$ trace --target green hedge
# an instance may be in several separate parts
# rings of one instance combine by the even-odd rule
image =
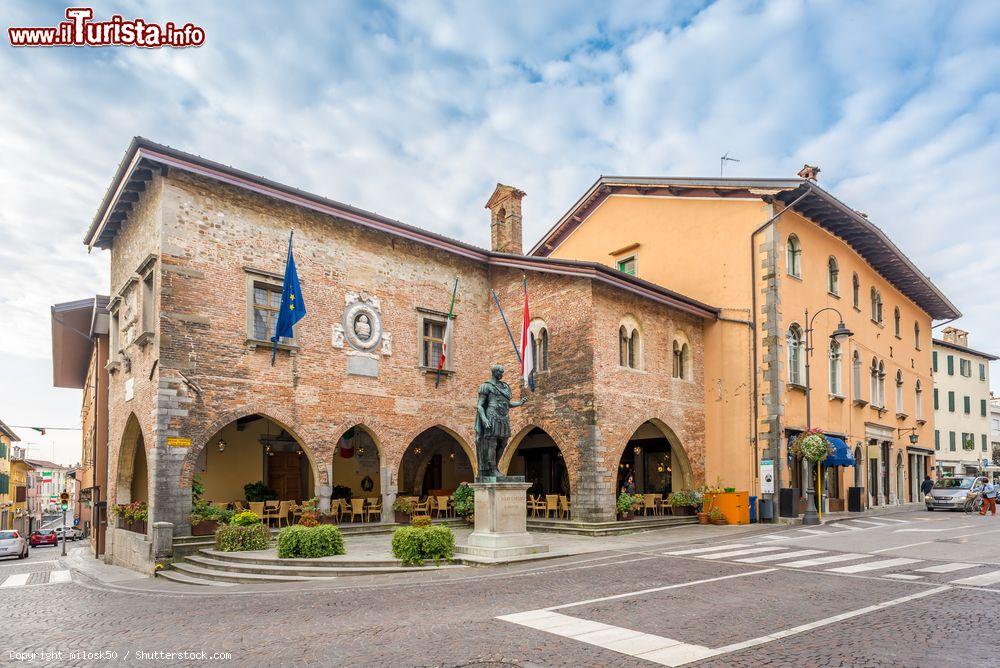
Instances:
[[[215,549],[228,552],[262,550],[267,549],[270,538],[269,530],[260,523],[251,526],[223,525],[216,530],[215,539]]]
[[[338,527],[331,525],[321,525],[313,527],[295,525],[281,529],[278,538],[278,558],[314,558],[345,554],[346,552],[342,535]]]
[[[441,561],[451,561],[454,555],[454,535],[449,528],[442,526],[429,526],[425,527],[402,527],[395,530],[392,539],[392,554],[406,565],[423,565],[424,560],[433,560],[436,565]]]

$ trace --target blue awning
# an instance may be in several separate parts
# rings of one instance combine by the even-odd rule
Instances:
[[[834,452],[826,457],[822,462],[822,467],[831,467],[835,466],[844,467],[852,467],[856,465],[856,460],[851,451],[850,447],[840,438],[827,436],[834,448]]]

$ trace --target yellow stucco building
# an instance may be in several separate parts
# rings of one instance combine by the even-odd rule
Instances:
[[[916,501],[920,481],[933,465],[933,424],[931,364],[931,320],[957,318],[961,313],[865,215],[846,206],[816,184],[813,173],[803,169],[799,179],[728,179],[601,177],[530,251],[534,255],[601,262],[721,308],[721,316],[705,328],[706,480],[762,493],[760,460],[774,461],[777,503],[780,487],[799,489],[785,494],[790,504],[804,495],[804,467],[786,452],[790,439],[806,428],[806,331],[811,324],[809,347],[811,426],[845,442],[858,464],[828,471],[825,484],[831,510],[845,507],[849,487],[861,487],[861,503],[872,505]],[[841,318],[853,335],[838,345],[830,340]]]
[[[11,472],[12,443],[20,440],[16,434],[5,424],[0,420],[0,529],[6,529],[13,528],[15,514],[13,506],[14,502],[15,487],[12,481]]]

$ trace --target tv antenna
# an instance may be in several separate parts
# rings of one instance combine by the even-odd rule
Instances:
[[[724,176],[723,175],[724,169],[726,162],[734,162],[738,163],[741,162],[740,160],[735,158],[729,157],[729,152],[720,157],[720,177]]]

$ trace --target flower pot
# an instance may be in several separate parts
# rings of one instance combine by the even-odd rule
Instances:
[[[712,518],[711,523],[715,525],[727,525],[728,523],[725,517],[721,517],[723,518],[713,519]]]
[[[618,512],[618,521],[627,521],[633,519],[633,514],[630,510],[629,512]]]
[[[202,536],[213,535],[218,526],[218,521],[214,520],[202,520],[192,525],[191,534],[195,536]]]
[[[409,525],[411,518],[411,514],[398,511],[394,511],[394,520],[396,524],[405,525]]]
[[[681,505],[671,506],[672,515],[677,516],[691,516],[695,515],[695,510],[693,506]]]
[[[699,524],[708,524],[709,520],[708,513],[704,512],[698,512],[697,517]]]
[[[337,520],[336,516],[332,515],[321,514],[317,516],[317,521],[321,524],[337,524]]]

